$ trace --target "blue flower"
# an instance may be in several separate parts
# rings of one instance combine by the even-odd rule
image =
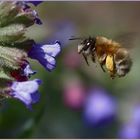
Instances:
[[[55,44],[37,45],[39,44],[34,45],[29,52],[28,55],[30,58],[38,60],[40,63],[41,64],[49,71],[53,70],[56,66],[56,62],[55,57],[59,54],[61,50],[60,45],[61,45],[59,41],[56,41]]]
[[[138,104],[134,106],[133,109],[132,113],[131,120],[132,121],[136,124],[139,125],[140,128],[140,104]]]
[[[27,77],[31,77],[29,76],[36,74],[36,71],[33,71],[28,63],[23,69],[23,74],[22,75]]]
[[[43,2],[44,1],[24,1],[27,3],[31,3],[35,5],[36,6]]]
[[[132,139],[140,138],[140,106],[139,104],[135,104],[137,105],[134,105],[131,111],[132,111],[129,118],[121,127],[119,131],[119,138]]]
[[[125,124],[124,124],[121,128],[119,132],[119,138],[124,139],[135,139],[140,138],[140,128],[137,124],[130,122]]]
[[[30,76],[36,74],[36,71],[33,71],[30,66],[28,62],[29,61],[23,61],[23,63],[20,68],[16,70],[12,70],[10,73],[10,75],[17,81],[21,81],[19,82],[23,81],[27,81],[29,77],[30,79]]]
[[[42,23],[42,22],[39,18],[38,13],[34,10],[33,9],[32,14],[34,17],[34,22],[39,25],[43,24]]]
[[[113,98],[107,94],[104,90],[99,88],[94,88],[96,89],[91,90],[86,100],[85,104],[84,113],[84,117],[87,123],[95,125],[97,124],[101,124],[101,123],[110,121],[114,118],[116,110],[116,105]]]
[[[28,108],[31,108],[31,104],[38,102],[38,101],[40,97],[39,93],[38,92],[39,85],[41,84],[41,80],[37,79],[34,79],[36,80],[21,82],[13,82],[11,86],[11,90],[10,95],[14,98],[18,99],[24,103]]]

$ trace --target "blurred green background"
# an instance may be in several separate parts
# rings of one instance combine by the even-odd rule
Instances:
[[[0,112],[0,138],[118,138],[123,125],[131,121],[133,123],[135,116],[133,118],[135,106],[139,106],[140,102],[140,54],[139,56],[140,48],[139,46],[140,42],[140,2],[63,2],[52,2],[48,1],[42,3],[36,7],[32,7],[38,11],[39,17],[43,20],[43,25],[34,25],[28,29],[27,34],[29,37],[35,39],[36,42],[41,43],[52,43],[57,39],[61,41],[62,45],[62,50],[57,60],[57,67],[52,73],[48,72],[40,65],[34,61],[30,60],[33,66],[32,68],[38,71],[38,73],[30,79],[39,78],[44,82],[39,89],[41,96],[40,102],[34,105],[33,106],[33,111],[28,110],[22,103],[16,100],[7,100],[1,105]],[[77,47],[78,41],[69,41],[70,36],[83,37],[101,35],[109,38],[113,38],[124,33],[130,33],[132,32],[137,34],[128,39],[128,46],[132,44],[130,52],[133,62],[132,68],[129,74],[122,78],[117,78],[113,80],[109,77],[108,73],[104,73],[101,69],[98,64],[94,64],[90,61],[90,66],[87,66],[82,56],[77,53]],[[94,114],[93,117],[93,125],[92,120],[87,123],[84,117],[85,111],[87,109],[88,99],[92,89],[96,89],[97,87],[106,93],[105,95],[107,98],[111,96],[115,101],[115,108],[112,108],[113,112],[111,118],[110,117],[106,123],[101,122],[100,124],[94,123]],[[103,114],[101,109],[102,118],[106,117],[104,111],[109,108],[109,104],[105,104],[103,110]],[[129,132],[134,132],[137,127],[132,127]],[[132,138],[138,138],[140,133],[139,131],[138,134],[133,136]],[[91,110],[95,110],[94,106],[91,105]],[[140,114],[137,119],[140,119]],[[102,104],[102,101],[98,101]]]

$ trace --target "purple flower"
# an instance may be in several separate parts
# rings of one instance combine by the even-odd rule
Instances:
[[[58,41],[56,41],[55,44],[38,45],[34,45],[29,52],[28,55],[30,58],[38,60],[45,68],[49,71],[53,70],[56,66],[56,62],[55,57],[59,54],[61,50],[60,46],[60,42]]]
[[[31,108],[31,104],[38,102],[40,96],[38,92],[38,88],[41,83],[41,80],[37,79],[34,79],[36,80],[21,82],[13,82],[11,86],[11,90],[10,95],[14,98],[18,99],[24,103],[28,108]]]
[[[23,69],[23,74],[22,75],[27,77],[31,77],[29,76],[36,74],[36,71],[33,71],[28,63]]]
[[[132,121],[140,126],[140,105],[135,105],[137,106],[134,106],[131,118]]]
[[[130,121],[126,123],[121,126],[119,133],[119,137],[122,138],[132,138],[130,139],[134,138],[132,139],[136,138],[140,138],[140,105],[137,105],[133,107],[131,115],[129,120],[127,121]]]
[[[34,10],[33,9],[32,14],[34,17],[34,22],[39,25],[43,24],[42,23],[42,22],[39,18],[38,13]]]
[[[27,81],[29,77],[30,79],[30,76],[36,74],[36,71],[33,71],[30,66],[28,61],[24,60],[26,61],[23,61],[23,63],[20,67],[20,68],[16,70],[12,70],[10,73],[11,76],[15,79],[17,80],[15,81],[21,81],[19,82],[23,81]]]
[[[138,127],[138,125],[134,123],[130,123],[130,122],[122,126],[119,132],[119,138],[128,139],[133,139],[140,138],[140,127]]]
[[[111,97],[103,90],[99,88],[94,88],[96,89],[91,90],[89,94],[85,103],[84,116],[87,122],[91,124],[100,124],[98,123],[103,122],[107,120],[111,120],[111,118],[115,116],[116,109],[116,105],[112,97]]]

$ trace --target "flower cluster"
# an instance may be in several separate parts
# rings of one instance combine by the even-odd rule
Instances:
[[[64,87],[63,95],[64,103],[67,106],[73,109],[77,109],[81,110],[82,114],[82,117],[85,123],[86,124],[92,127],[99,127],[103,125],[107,125],[111,123],[116,120],[117,103],[114,97],[109,94],[104,88],[95,86],[87,90],[86,85],[83,84],[78,78],[76,79],[70,78],[69,80],[69,78],[65,80]]]
[[[45,45],[37,44],[34,40],[28,39],[25,35],[25,29],[30,26],[34,24],[38,24],[41,25],[42,21],[40,20],[37,12],[31,8],[29,4],[31,3],[37,6],[42,1],[28,1],[24,2],[22,1],[14,2],[11,1],[7,2],[1,2],[0,5],[0,19],[0,68],[1,66],[0,75],[0,97],[9,98],[13,98],[17,99],[21,101],[29,108],[31,108],[31,105],[39,100],[39,95],[38,88],[41,83],[41,80],[37,79],[33,80],[29,80],[30,77],[36,73],[36,71],[32,70],[29,62],[28,59],[29,58],[38,60],[40,64],[44,66],[46,70],[51,71],[56,67],[56,59],[55,61],[56,56],[60,53],[61,48],[60,47],[61,45],[59,41],[54,42],[56,43],[50,44],[43,44]]]

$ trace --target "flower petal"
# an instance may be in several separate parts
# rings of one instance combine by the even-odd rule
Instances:
[[[60,42],[58,41],[56,41],[55,44],[47,45],[37,45],[39,44],[34,45],[30,51],[29,50],[28,55],[30,58],[38,60],[40,63],[41,64],[49,71],[53,70],[54,69],[56,65],[56,61],[55,58],[61,50],[60,46]]]
[[[26,66],[23,71],[24,72],[23,75],[29,77],[31,75],[37,74],[36,73],[36,71],[33,71],[30,66],[29,64],[27,65]]]
[[[34,79],[36,80],[21,82],[13,82],[11,87],[12,91],[10,94],[11,96],[20,100],[28,107],[30,108],[30,107],[32,103],[36,103],[39,99],[38,89],[40,84],[41,84],[41,80],[37,79]]]
[[[59,41],[55,41],[57,42],[55,44],[45,45],[44,45],[41,47],[44,51],[45,52],[49,55],[53,57],[55,57],[59,54],[61,50],[60,45],[61,45]]]

